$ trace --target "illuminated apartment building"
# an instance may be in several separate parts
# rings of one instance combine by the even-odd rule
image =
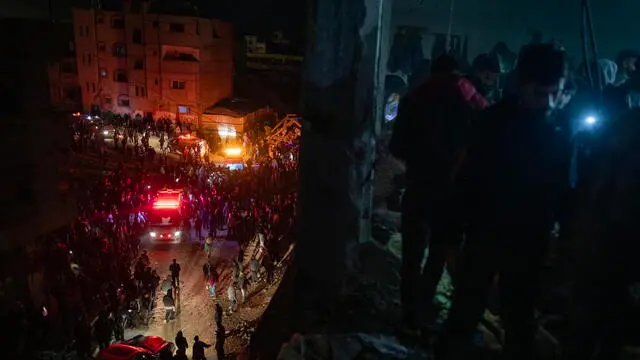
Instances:
[[[83,111],[109,111],[120,114],[176,118],[197,117],[206,108],[232,95],[233,61],[233,37],[231,25],[218,20],[172,15],[167,15],[165,11],[155,10],[152,2],[141,1],[137,2],[126,2],[123,11],[109,11],[93,9],[73,9],[73,17],[79,85],[82,87]]]

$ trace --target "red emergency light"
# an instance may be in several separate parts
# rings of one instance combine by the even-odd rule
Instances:
[[[180,207],[180,205],[178,202],[171,200],[159,200],[154,203],[153,207],[157,209],[176,209]]]

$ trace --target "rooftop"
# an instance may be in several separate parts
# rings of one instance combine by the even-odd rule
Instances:
[[[204,114],[213,115],[221,115],[239,118],[265,107],[265,105],[244,99],[234,98],[232,99],[225,99],[221,100],[214,105],[208,108],[204,112]]]

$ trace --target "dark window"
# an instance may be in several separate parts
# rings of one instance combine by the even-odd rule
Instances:
[[[86,84],[86,92],[90,92],[90,84],[88,81]]]
[[[88,36],[89,36],[89,27],[87,26],[85,26],[85,35]]]
[[[157,86],[158,84],[159,83],[157,78],[155,78],[154,81],[154,85]]]
[[[101,14],[96,16],[96,21],[98,24],[102,24],[104,23],[104,19],[103,14],[102,16]]]
[[[153,52],[153,56],[157,56],[158,54],[158,52],[154,50]]]
[[[212,24],[212,35],[213,39],[220,39],[220,37],[216,29],[216,28],[215,24]]]
[[[104,42],[98,42],[98,50],[101,52],[105,52],[106,50],[106,43]]]
[[[117,82],[124,83],[128,82],[128,79],[127,74],[125,70],[116,70],[114,73],[114,81]]]
[[[145,97],[146,95],[146,88],[144,87],[140,87],[140,96]]]
[[[101,68],[99,72],[100,76],[100,77],[105,78],[107,77],[107,70],[105,68]]]
[[[125,45],[120,43],[117,43],[113,45],[113,49],[112,50],[113,56],[118,57],[126,57],[126,49]]]
[[[135,60],[134,65],[134,69],[137,70],[141,70],[145,67],[144,66],[143,60]]]
[[[172,81],[171,84],[171,89],[176,89],[181,90],[185,89],[185,82],[183,81]]]
[[[85,65],[86,63],[86,55],[84,54],[82,54],[82,64]]]
[[[125,19],[119,16],[113,16],[111,19],[111,27],[115,29],[124,29],[125,27]]]
[[[91,54],[87,54],[87,64],[90,65],[91,65]]]
[[[155,28],[159,28],[159,24],[158,21],[153,21],[152,25],[154,29]]]
[[[196,27],[195,31],[196,29],[196,34],[200,35],[198,34],[200,34],[199,27],[199,22],[196,21]]]
[[[105,97],[104,100],[105,104],[111,104],[112,102],[112,98],[110,97]]]
[[[136,44],[142,44],[142,33],[141,29],[134,29],[133,31],[132,42]]]
[[[96,88],[95,83],[92,83],[92,92],[95,92],[96,90]]]
[[[84,28],[81,26],[79,26],[79,35],[80,37],[84,36]]]
[[[185,28],[184,24],[176,23],[170,23],[169,26],[170,31],[173,32],[179,33],[183,33],[185,32]]]
[[[61,65],[61,72],[64,74],[75,74],[76,71],[74,62],[66,61],[68,62],[63,62]]]
[[[139,87],[137,86],[135,86],[135,96],[138,97],[139,95]]]

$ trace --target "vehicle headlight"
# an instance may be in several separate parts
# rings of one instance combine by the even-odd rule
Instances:
[[[178,237],[179,235],[180,237],[181,232],[180,231],[176,231],[174,234],[174,236]]]
[[[103,131],[104,136],[105,135],[108,135],[108,131]]]
[[[150,232],[150,236],[152,237],[156,237],[157,236],[156,232]]]

